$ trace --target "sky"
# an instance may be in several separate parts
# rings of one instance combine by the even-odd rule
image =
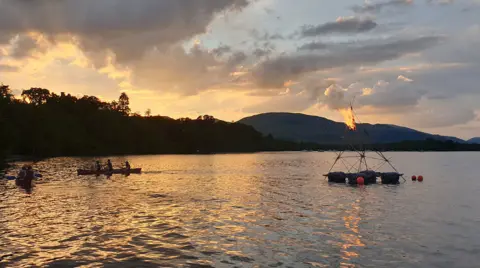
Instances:
[[[388,0],[378,1],[328,0],[108,0],[0,0],[0,82],[13,88],[17,94],[31,87],[43,87],[55,92],[67,92],[78,96],[95,95],[104,100],[115,100],[123,91],[129,95],[133,112],[144,113],[148,108],[155,114],[179,118],[208,114],[227,121],[235,121],[247,116],[267,112],[294,112],[320,116],[339,121],[343,120],[339,110],[353,103],[360,122],[396,124],[432,133],[455,136],[466,139],[480,135],[480,0]]]

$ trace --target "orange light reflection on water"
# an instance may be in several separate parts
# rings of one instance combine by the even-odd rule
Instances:
[[[364,247],[366,245],[361,241],[361,237],[359,233],[359,223],[361,220],[360,213],[362,208],[360,207],[361,200],[356,200],[352,205],[351,209],[347,211],[348,215],[343,217],[344,225],[348,229],[349,233],[345,232],[341,234],[341,236],[344,242],[342,245],[342,251],[341,249],[342,257],[343,261],[340,263],[341,267],[355,267],[357,266],[349,262],[354,258],[358,258],[360,256],[356,249],[360,247]]]

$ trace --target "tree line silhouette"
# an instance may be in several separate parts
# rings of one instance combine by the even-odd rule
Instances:
[[[263,135],[251,127],[240,123],[226,123],[206,114],[195,119],[183,118],[177,120],[163,116],[152,116],[148,109],[145,116],[130,113],[129,97],[123,92],[117,101],[105,102],[94,96],[77,97],[63,93],[58,95],[43,88],[31,88],[22,92],[21,99],[15,98],[9,86],[0,84],[0,153],[37,156],[111,155],[116,154],[220,153],[229,152],[245,152],[287,150],[298,150],[306,148],[311,145],[278,140]]]
[[[0,159],[7,155],[20,155],[41,157],[51,156],[100,155],[129,154],[172,154],[213,153],[297,150],[340,150],[349,149],[348,145],[322,145],[311,143],[300,143],[275,139],[270,135],[264,136],[252,127],[239,123],[230,123],[219,120],[209,115],[200,116],[196,119],[185,118],[175,119],[163,116],[152,116],[149,108],[144,115],[130,114],[129,97],[123,92],[117,101],[105,102],[94,96],[77,97],[63,93],[59,95],[42,88],[31,88],[22,92],[21,99],[15,98],[9,86],[0,84]],[[429,139],[422,141],[408,141],[390,144],[365,145],[366,149],[405,151],[463,151],[480,150],[480,145],[455,143],[451,141],[440,141]]]
[[[480,144],[461,143],[450,140],[437,140],[432,138],[428,138],[424,140],[409,140],[393,143],[369,144],[357,144],[352,147],[352,145],[344,144],[329,144],[315,145],[313,148],[320,150],[337,151],[347,151],[355,149],[357,150],[378,151],[450,151],[480,151]]]

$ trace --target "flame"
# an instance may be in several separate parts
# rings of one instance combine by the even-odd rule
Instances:
[[[340,109],[340,111],[344,118],[345,122],[345,123],[350,130],[356,130],[356,124],[352,108],[348,108],[350,109]]]

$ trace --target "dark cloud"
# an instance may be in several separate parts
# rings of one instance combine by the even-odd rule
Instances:
[[[196,35],[205,33],[208,26],[218,13],[233,10],[238,10],[248,5],[249,0],[134,0],[80,0],[31,1],[23,0],[0,0],[0,37],[9,37],[0,39],[0,45],[10,44],[12,37],[20,36],[10,56],[23,59],[33,52],[42,49],[27,34],[33,32],[40,34],[53,45],[57,42],[62,41],[76,44],[94,67],[99,68],[107,65],[107,56],[113,56],[112,63],[117,67],[131,70],[131,83],[136,87],[149,88],[183,94],[194,94],[210,86],[223,83],[229,76],[229,72],[234,70],[247,57],[242,53],[237,53],[227,46],[221,46],[211,51],[197,46],[189,50],[182,47],[183,43]],[[232,55],[224,57],[227,53]]]
[[[229,72],[231,71],[238,65],[245,61],[247,58],[246,54],[243,52],[236,52],[230,57],[226,63],[224,68],[226,68]]]
[[[419,90],[413,86],[408,83],[402,81],[400,82],[394,82],[381,84],[377,84],[373,89],[372,94],[364,96],[358,97],[358,103],[362,105],[371,106],[378,108],[394,108],[403,107],[416,106],[421,98],[426,92]]]
[[[464,107],[458,107],[458,104],[453,104],[444,103],[440,102],[427,109],[422,109],[412,115],[415,120],[412,120],[411,125],[415,127],[430,128],[448,127],[452,126],[465,124],[475,119],[476,115],[472,108]]]
[[[187,39],[197,34],[205,32],[206,28],[216,13],[231,8],[242,8],[248,4],[247,0],[178,0],[174,1],[166,0],[138,0],[134,1],[128,0],[66,0],[44,1],[10,0],[2,0],[0,4],[0,35],[25,33],[33,31],[41,33],[54,40],[60,36],[69,37],[76,42],[88,56],[104,57],[108,51],[113,52],[117,61],[125,63],[136,60],[154,47],[163,48]]]
[[[36,40],[32,37],[27,35],[20,35],[15,41],[15,43],[11,50],[9,56],[14,58],[17,59],[22,59],[31,56],[32,53],[36,51],[39,52],[45,52],[47,48],[44,46],[38,45]]]
[[[466,66],[446,69],[434,70],[426,72],[420,72],[417,74],[412,74],[412,79],[419,84],[429,92],[427,97],[431,99],[451,99],[463,95],[480,95],[479,85],[480,81],[477,74],[480,67],[480,65],[468,65]]]
[[[458,62],[480,66],[480,53],[477,52],[477,49],[480,45],[480,24],[476,24],[471,26],[460,32],[450,36],[448,40],[443,45],[438,47],[434,50],[428,50],[423,54],[427,61],[434,62]]]
[[[345,98],[346,90],[345,90],[340,86],[336,84],[332,84],[332,85],[326,88],[324,93],[324,97],[322,101],[328,108],[333,109],[340,109],[347,108],[348,106],[348,102]]]
[[[274,50],[275,52],[276,47],[273,43],[269,41],[266,41],[262,43],[256,42],[254,42],[254,49],[252,53],[256,58],[261,58],[270,55]]]
[[[283,56],[276,58],[267,60],[258,65],[253,71],[253,76],[259,86],[267,88],[272,88],[281,87],[286,81],[295,79],[306,73],[315,71],[341,67],[347,67],[374,64],[389,60],[396,59],[406,54],[421,51],[437,44],[442,38],[435,36],[427,36],[410,39],[397,39],[377,40],[368,44],[358,45],[351,45],[334,50],[321,54],[303,54]]]
[[[256,57],[259,58],[266,56],[268,56],[272,51],[269,49],[256,48],[253,52],[252,54]]]
[[[327,48],[327,45],[325,43],[317,42],[310,42],[312,43],[307,43],[302,45],[297,49],[300,51],[305,50],[310,51],[315,50],[319,50]]]
[[[429,91],[428,98],[455,98],[463,95],[479,96],[480,92],[479,88],[480,82],[478,71],[480,68],[480,55],[477,51],[480,44],[480,26],[472,26],[463,31],[450,36],[447,40],[440,45],[426,51],[421,54],[424,61],[432,64],[432,68],[412,72],[408,77],[414,80],[416,84],[422,85],[425,89]]]
[[[0,73],[3,72],[16,72],[20,69],[18,67],[9,65],[1,64],[0,65]]]
[[[377,23],[371,19],[363,19],[355,17],[349,18],[339,18],[334,22],[330,22],[322,24],[315,26],[311,25],[303,26],[301,30],[301,37],[312,37],[320,35],[330,34],[335,33],[355,33],[366,32],[371,30],[377,26]]]
[[[317,80],[313,81],[306,80],[301,83],[292,85],[287,88],[277,89],[258,89],[249,95],[258,96],[270,97],[264,102],[249,106],[248,106],[243,110],[244,112],[253,113],[279,111],[290,111],[301,112],[321,102],[325,103],[327,98],[324,94],[325,89],[331,86],[333,82],[329,80]]]
[[[408,6],[412,4],[414,0],[391,0],[389,1],[377,3],[366,3],[362,5],[356,5],[351,9],[354,11],[358,13],[374,12],[378,12],[385,8],[391,7],[395,7]]]
[[[282,37],[284,36],[278,33],[276,33],[274,34],[269,36],[269,39],[272,40],[282,40],[286,38]]]
[[[212,50],[212,53],[215,55],[220,57],[227,53],[231,52],[231,50],[232,50],[230,46],[224,45],[222,45]]]
[[[426,94],[425,90],[412,83],[402,80],[394,79],[389,82],[382,80],[376,82],[373,86],[360,82],[354,83],[345,88],[338,84],[333,84],[326,88],[323,95],[318,99],[319,103],[333,110],[348,108],[351,102],[355,99],[355,106],[359,109],[358,113],[369,114],[394,114],[401,115],[407,113],[416,111],[422,98]]]
[[[8,44],[10,41],[11,40],[15,37],[15,35],[11,33],[4,33],[0,32],[0,45]]]

